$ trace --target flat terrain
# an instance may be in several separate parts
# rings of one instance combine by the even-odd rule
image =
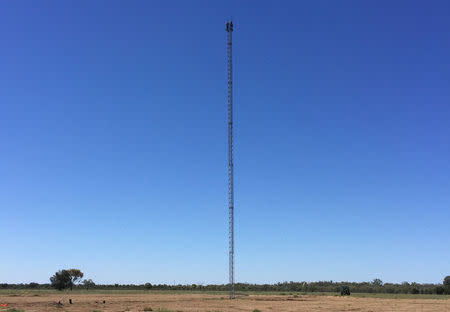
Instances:
[[[448,296],[442,296],[442,299],[429,299],[418,296],[401,299],[353,296],[347,297],[320,295],[244,295],[234,300],[230,300],[223,294],[154,292],[144,293],[103,293],[99,292],[89,293],[75,292],[71,293],[63,292],[22,292],[20,293],[0,293],[0,311],[6,311],[13,308],[30,312],[58,311],[83,312],[122,312],[127,311],[134,312],[147,310],[148,311],[176,311],[190,312],[197,311],[202,312],[253,311],[258,308],[261,312],[272,311],[276,312],[283,311],[373,311],[421,311],[446,312],[450,311],[450,300]],[[70,306],[68,301],[70,297],[73,302]],[[57,303],[61,301],[62,305]]]

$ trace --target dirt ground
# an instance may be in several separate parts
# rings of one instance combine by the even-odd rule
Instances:
[[[78,312],[118,312],[127,311],[131,312],[144,311],[144,308],[152,308],[152,310],[194,312],[192,311],[206,312],[251,311],[258,308],[261,312],[272,311],[276,312],[281,311],[367,311],[417,311],[450,312],[450,300],[446,299],[391,299],[304,295],[296,297],[292,296],[260,295],[241,296],[233,301],[222,295],[196,294],[69,294],[45,294],[35,295],[31,294],[18,296],[0,295],[0,311],[6,311],[12,308],[23,310],[27,312],[63,311]],[[69,298],[73,300],[73,304],[68,303]],[[57,304],[60,300],[62,305]]]

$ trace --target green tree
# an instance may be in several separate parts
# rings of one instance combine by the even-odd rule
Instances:
[[[435,289],[436,294],[441,295],[445,293],[445,290],[443,286],[437,286]]]
[[[382,286],[383,284],[382,280],[378,278],[375,278],[372,282],[373,285],[378,286]]]
[[[450,276],[446,276],[443,281],[443,285],[446,286],[450,286]]]
[[[145,283],[144,287],[149,290],[152,288],[152,284],[150,283]]]
[[[446,276],[443,281],[444,290],[446,294],[450,294],[450,275],[448,276]]]
[[[87,291],[90,287],[91,288],[95,286],[95,283],[91,280],[93,279],[85,279],[86,280],[83,280],[82,284],[86,287]]]
[[[70,275],[68,271],[66,270],[61,270],[57,272],[51,277],[50,278],[51,286],[56,289],[60,290],[60,291],[67,288],[72,287],[72,280]]]
[[[73,286],[80,282],[84,275],[79,269],[70,269],[66,271],[69,273],[71,279],[71,283],[70,287],[72,291],[73,287]]]

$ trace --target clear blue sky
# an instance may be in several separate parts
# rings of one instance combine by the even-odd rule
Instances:
[[[336,280],[366,281],[377,277],[385,281],[441,282],[450,272],[450,5],[448,1],[303,1],[282,2],[248,1],[1,1],[0,6],[0,248],[0,282],[45,282],[58,269],[76,267],[98,283],[226,283],[228,274],[226,83],[226,19],[232,15],[236,25],[234,36],[236,125],[236,281],[257,282]]]

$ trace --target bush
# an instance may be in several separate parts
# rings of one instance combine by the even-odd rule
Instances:
[[[413,288],[411,291],[411,294],[419,294],[420,292],[417,288]]]
[[[93,279],[85,279],[86,280],[83,280],[82,284],[86,287],[87,291],[90,287],[91,288],[95,286],[95,283],[91,280]]]
[[[349,296],[350,294],[350,288],[347,286],[345,285],[341,287],[341,296]]]
[[[443,286],[437,286],[435,289],[436,294],[440,295],[444,294],[445,290]]]
[[[385,289],[386,293],[390,293],[391,294],[395,293],[395,288],[391,286],[386,286]]]

